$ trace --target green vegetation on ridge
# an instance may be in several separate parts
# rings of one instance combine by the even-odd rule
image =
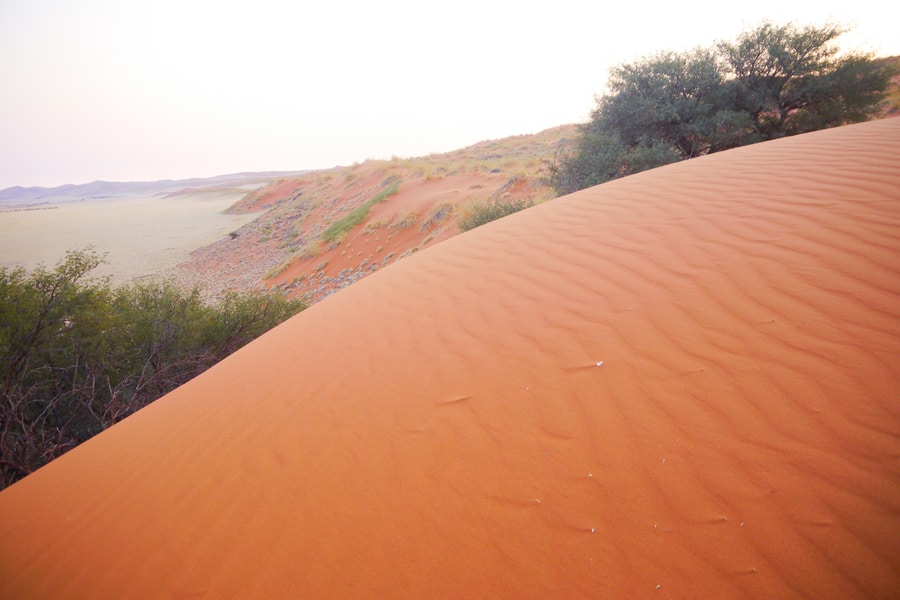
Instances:
[[[743,33],[733,42],[720,42],[711,48],[699,48],[685,52],[663,52],[612,69],[607,93],[599,97],[589,122],[583,125],[573,150],[562,154],[551,166],[550,182],[559,195],[662,165],[757,142],[868,120],[878,114],[894,71],[890,64],[860,53],[840,53],[833,41],[848,30],[831,24],[820,27],[764,24]]]
[[[533,205],[533,202],[525,200],[510,201],[492,200],[485,203],[481,203],[466,207],[462,210],[458,220],[458,226],[460,230],[464,232],[511,214],[518,212]]]

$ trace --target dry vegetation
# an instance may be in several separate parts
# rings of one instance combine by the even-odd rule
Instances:
[[[891,80],[892,84],[884,104],[882,117],[893,117],[900,116],[900,55],[883,59],[887,63],[893,66],[897,73]]]
[[[566,125],[535,134],[480,142],[464,149],[421,157],[375,160],[284,179],[250,193],[230,209],[232,213],[262,212],[261,216],[224,239],[194,252],[190,261],[179,267],[181,279],[188,284],[201,284],[215,293],[263,287],[279,287],[292,295],[314,301],[427,245],[459,233],[459,219],[482,205],[512,204],[522,206],[543,202],[555,195],[545,181],[547,163],[577,135],[577,125]],[[348,253],[346,248],[368,243],[369,239],[379,251],[357,249]],[[324,260],[330,265],[325,269],[317,268]]]

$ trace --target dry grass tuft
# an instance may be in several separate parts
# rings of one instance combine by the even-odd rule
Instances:
[[[418,215],[413,211],[403,211],[396,216],[394,221],[391,223],[390,227],[395,230],[400,229],[407,229],[413,225],[418,221]]]

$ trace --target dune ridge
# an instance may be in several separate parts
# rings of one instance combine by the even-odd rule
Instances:
[[[453,238],[386,268],[323,300],[167,396],[0,493],[0,596],[14,598],[149,597],[565,597],[890,598],[900,585],[900,406],[900,119],[887,119],[760,144],[663,167],[548,202]]]

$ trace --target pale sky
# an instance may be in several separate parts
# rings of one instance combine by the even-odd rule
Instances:
[[[14,185],[49,186],[98,180],[129,181],[202,177],[245,171],[317,169],[375,158],[408,157],[453,150],[484,140],[537,132],[557,125],[585,121],[606,81],[608,67],[662,50],[683,50],[729,38],[765,20],[820,25],[830,19],[854,27],[840,45],[882,55],[900,55],[900,9],[895,2],[857,0],[763,3],[689,2],[616,2],[616,6],[583,0],[414,2],[405,0],[293,2],[274,0],[0,0],[0,189]]]

